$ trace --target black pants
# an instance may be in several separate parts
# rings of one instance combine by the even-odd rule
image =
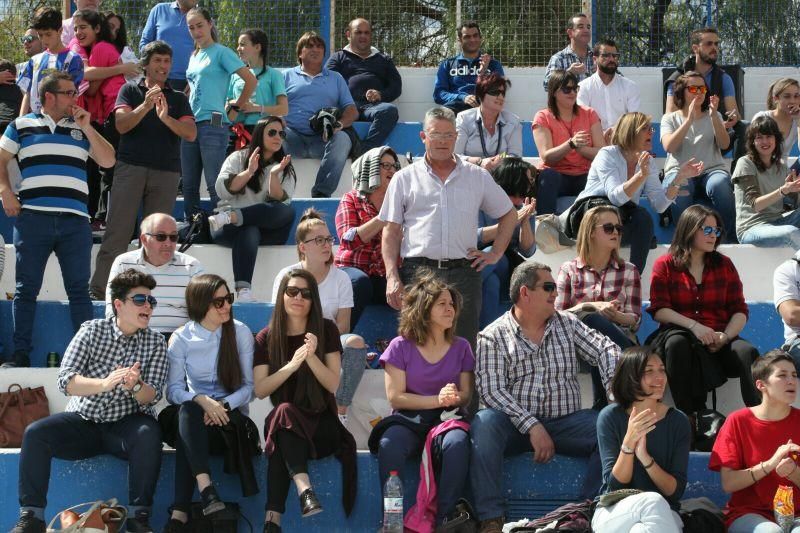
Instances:
[[[670,390],[676,407],[685,413],[689,414],[706,408],[707,392],[695,390],[692,377],[697,371],[692,353],[691,333],[671,335],[665,344],[664,355]],[[743,402],[748,406],[754,406],[760,404],[760,395],[754,385],[750,366],[759,355],[757,350],[746,340],[737,338],[710,357],[717,359],[727,377],[739,377]]]
[[[90,216],[94,219],[105,220],[108,206],[108,200],[111,188],[113,184],[114,166],[107,168],[99,167],[90,157],[87,163],[87,183],[89,190],[88,208]],[[114,113],[111,113],[103,125],[93,122],[92,126],[111,144],[116,152],[119,144],[120,136],[116,129]]]
[[[299,435],[289,430],[278,430],[274,436],[276,446],[274,452],[268,459],[267,472],[267,483],[268,489],[266,510],[283,514],[285,510],[285,504],[289,490],[291,478],[298,474],[308,473],[308,461],[311,457],[309,443]],[[338,422],[333,414],[327,412],[321,416],[313,440],[317,459],[332,455],[337,450],[340,439]]]

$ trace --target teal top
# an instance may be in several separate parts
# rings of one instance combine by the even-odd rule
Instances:
[[[186,73],[186,77],[191,89],[189,101],[193,113],[197,122],[210,120],[212,112],[222,113],[223,123],[229,123],[225,111],[227,93],[231,75],[241,68],[246,66],[236,53],[224,46],[215,43],[204,49],[199,49],[190,58]]]
[[[281,95],[286,95],[285,85],[283,75],[279,70],[266,66],[267,70],[263,74],[261,68],[256,69],[250,68],[250,70],[257,79],[257,86],[250,101],[256,105],[269,106],[273,106],[277,104],[277,97]],[[241,94],[244,87],[244,81],[238,74],[234,74],[230,79],[227,98],[229,101],[238,99]],[[240,122],[249,125],[255,125],[261,117],[260,113],[256,112],[254,113],[241,113],[236,117],[235,122]]]

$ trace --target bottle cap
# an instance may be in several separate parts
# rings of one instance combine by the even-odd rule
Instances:
[[[398,475],[398,471],[396,470],[391,470],[390,472],[390,476],[393,475]]]

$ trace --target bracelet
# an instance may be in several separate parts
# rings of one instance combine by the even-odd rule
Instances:
[[[748,469],[748,471],[750,474],[753,481],[753,484],[755,484],[759,481],[756,478],[752,469]]]
[[[786,197],[788,195],[784,193],[782,189],[783,186],[782,186],[778,188],[778,191],[782,197]]]
[[[695,326],[697,325],[697,321],[695,320],[693,320],[693,322],[687,329],[690,331],[692,331]]]
[[[650,463],[646,465],[642,465],[644,469],[648,469],[652,467],[655,463],[655,459],[651,457],[651,461]]]
[[[760,466],[765,475],[766,476],[770,475],[769,474],[766,470],[762,461],[760,464]]]

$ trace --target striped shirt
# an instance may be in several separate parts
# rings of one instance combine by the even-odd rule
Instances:
[[[153,276],[157,284],[156,288],[152,290],[152,295],[159,301],[153,312],[149,326],[153,330],[163,333],[171,333],[188,322],[188,317],[185,299],[185,289],[191,279],[204,271],[200,262],[195,258],[180,252],[175,252],[171,261],[161,266],[155,266],[146,261],[144,257],[144,249],[142,248],[118,255],[111,266],[106,291],[106,317],[113,316],[110,286],[112,280],[120,273],[131,268]]]
[[[66,116],[56,124],[49,115],[30,113],[11,122],[0,139],[0,148],[17,156],[22,179],[18,194],[23,208],[37,211],[66,212],[88,217],[87,161],[91,145],[85,134],[72,118]]]
[[[508,415],[519,432],[525,433],[542,419],[550,419],[565,416],[581,409],[581,392],[577,377],[579,356],[590,364],[599,367],[604,387],[608,388],[622,350],[607,337],[588,327],[570,313],[556,312],[549,318],[540,344],[535,343],[526,337],[513,315],[513,307],[478,334],[475,372],[477,390],[484,404]]]
[[[84,77],[84,70],[83,61],[80,55],[67,48],[56,54],[46,51],[32,57],[25,65],[24,69],[19,71],[17,84],[23,92],[29,93],[30,110],[35,113],[41,112],[41,103],[39,93],[39,83],[45,76],[44,72],[51,69],[68,72],[72,78],[77,89]]]

